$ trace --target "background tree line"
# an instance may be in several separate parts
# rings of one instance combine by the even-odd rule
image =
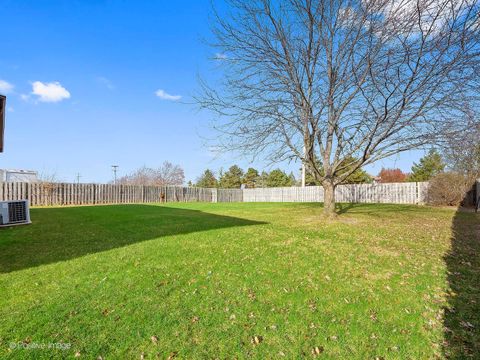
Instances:
[[[427,154],[420,159],[418,163],[414,163],[409,174],[403,172],[399,169],[382,169],[377,177],[378,181],[383,183],[408,181],[413,182],[430,181],[427,199],[431,205],[464,206],[474,205],[476,203],[474,185],[476,180],[480,178],[480,129],[480,122],[470,119],[470,130],[461,136],[456,135],[447,138],[443,143],[439,144],[439,150],[433,148],[429,150]],[[476,194],[477,199],[480,194]]]
[[[377,181],[381,183],[404,182],[421,182],[428,181],[437,175],[444,172],[447,165],[439,151],[432,147],[419,161],[418,163],[414,163],[409,174],[397,168],[382,168],[377,177]]]
[[[219,170],[218,178],[212,170],[208,169],[197,179],[196,183],[188,182],[190,186],[217,188],[239,188],[243,185],[247,188],[294,186],[300,186],[300,179],[297,180],[292,172],[289,174],[282,170],[277,168],[269,172],[265,171],[260,172],[256,169],[250,166],[245,172],[238,165],[233,165],[227,171]],[[349,176],[344,179],[343,184],[351,184],[379,182],[383,183],[400,182],[410,181],[415,182],[428,181],[437,175],[444,172],[446,164],[438,150],[431,148],[428,153],[412,166],[411,173],[405,173],[401,170],[396,168],[382,168],[377,177],[368,174],[364,169],[360,168],[355,169]],[[321,181],[317,180],[311,172],[307,170],[306,177],[306,186],[317,186],[322,185]],[[356,158],[347,158],[344,162],[344,172],[350,172],[356,161]],[[322,172],[324,171],[321,162],[317,161],[317,168]]]
[[[257,169],[250,167],[245,171],[236,165],[232,165],[227,171],[219,170],[218,178],[212,170],[208,169],[198,178],[195,184],[189,183],[191,186],[217,188],[241,188],[242,184],[246,188],[269,187],[285,187],[297,185],[297,181],[293,173],[288,174],[284,171],[280,169],[274,169],[269,172],[265,171],[259,172]]]
[[[175,185],[183,185],[185,181],[184,169],[181,166],[173,164],[165,160],[161,166],[154,168],[144,166],[139,168],[131,173],[117,179],[117,184],[128,185],[154,185],[158,186]]]

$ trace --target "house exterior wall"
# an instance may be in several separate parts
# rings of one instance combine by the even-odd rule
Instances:
[[[36,171],[24,170],[2,169],[0,169],[0,181],[5,182],[25,182],[29,183],[38,181],[38,175]]]

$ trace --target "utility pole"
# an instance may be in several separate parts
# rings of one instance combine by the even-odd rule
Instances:
[[[80,183],[80,179],[81,177],[80,173],[77,173],[76,177],[77,183],[78,185]]]
[[[6,103],[6,98],[5,96],[0,94],[0,153],[2,153],[4,149],[4,133],[5,123]]]
[[[306,171],[305,162],[306,152],[306,148],[304,145],[303,150],[303,152],[304,156],[302,160],[302,166],[301,171],[302,171],[301,175],[302,179],[301,182],[301,186],[304,187],[306,186]]]
[[[112,165],[112,167],[111,165],[114,176],[114,185],[116,185],[117,181],[117,170],[119,166],[117,165]]]

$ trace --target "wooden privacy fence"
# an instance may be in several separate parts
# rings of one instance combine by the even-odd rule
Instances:
[[[175,186],[153,186],[131,185],[93,184],[49,183],[32,183],[4,182],[0,184],[0,200],[13,200],[24,199],[28,200],[32,206],[67,205],[108,204],[145,203],[170,202],[193,202],[197,201],[206,202],[216,202],[216,189],[194,188]]]
[[[11,200],[28,199],[32,206],[67,205],[107,204],[147,203],[170,202],[322,202],[324,198],[323,188],[319,186],[303,187],[262,188],[248,189],[219,189],[171,186],[114,185],[110,184],[37,183],[1,182],[0,187],[0,200]],[[425,202],[428,185],[428,181],[417,183],[360,184],[336,186],[336,201],[341,202],[364,203],[380,203],[421,204]]]
[[[386,203],[409,204],[423,204],[426,200],[428,186],[428,182],[407,182],[403,183],[365,184],[358,184],[340,185],[336,187],[335,196],[337,202],[366,203]],[[299,187],[265,188],[243,189],[243,202],[324,202],[324,191],[322,186],[310,186],[305,188]]]

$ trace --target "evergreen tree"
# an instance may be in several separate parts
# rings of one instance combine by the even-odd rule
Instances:
[[[347,178],[343,183],[346,184],[370,183],[372,182],[372,178],[366,171],[361,168],[360,168],[356,170],[350,175]]]
[[[219,187],[222,188],[240,188],[242,184],[243,174],[243,170],[239,167],[236,165],[234,165],[230,167],[228,171],[222,174],[219,180]]]
[[[259,179],[259,174],[257,170],[253,168],[248,168],[248,169],[243,179],[243,183],[245,184],[246,188],[253,188],[258,187],[257,183]]]
[[[267,185],[268,173],[266,171],[262,171],[262,172],[259,177],[257,183],[257,187],[263,188],[267,187]]]
[[[346,184],[367,183],[371,183],[372,179],[370,175],[362,168],[358,168],[351,174],[341,183]],[[357,160],[353,157],[349,157],[342,161],[341,166],[345,168],[338,172],[339,176],[351,170],[350,164],[355,162]],[[306,185],[308,186],[319,185],[323,185],[318,181],[316,181],[312,173],[307,170],[306,177]],[[323,177],[323,167],[320,165],[317,167],[321,169],[321,174]],[[319,164],[321,163],[318,161]]]
[[[289,177],[291,185],[289,186],[295,186],[297,185],[297,181],[293,173],[294,172],[290,172]]]
[[[426,155],[421,158],[418,164],[416,162],[412,167],[412,172],[408,178],[408,181],[415,182],[427,181],[438,174],[443,172],[445,168],[445,165],[440,154],[436,150],[432,148]]]
[[[291,178],[283,171],[279,169],[276,169],[271,171],[268,175],[267,180],[267,187],[283,187],[292,186],[293,182]]]
[[[198,187],[209,188],[216,188],[218,184],[217,180],[214,175],[214,173],[210,170],[208,169],[204,171],[204,172],[197,180],[196,186]]]
[[[314,176],[311,171],[307,168],[305,176],[305,185],[308,186],[317,186],[321,185],[320,181],[316,180]],[[323,173],[323,168],[322,170],[322,175]]]

